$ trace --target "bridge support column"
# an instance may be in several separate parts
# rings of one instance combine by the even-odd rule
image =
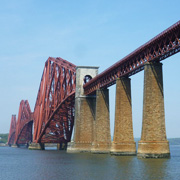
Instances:
[[[91,151],[93,153],[108,153],[110,152],[111,142],[110,127],[109,108],[109,90],[107,89],[100,90],[100,89],[96,91],[96,116],[94,124],[94,138]]]
[[[45,148],[43,143],[33,143],[29,144],[29,145],[28,149],[31,150],[44,150]]]
[[[74,134],[73,141],[69,143],[68,142],[67,152],[71,153],[80,152],[90,152],[93,140],[93,125],[95,118],[95,112],[96,96],[85,96],[83,86],[85,76],[86,77],[92,77],[92,78],[96,76],[98,72],[98,67],[89,67],[79,66],[77,67],[76,68],[76,84],[75,105],[75,117],[74,130]]]
[[[143,121],[141,139],[138,144],[138,157],[151,158],[163,158],[168,157],[170,156],[169,145],[169,144],[166,138],[165,122],[164,105],[163,83],[162,68],[162,64],[157,62],[151,63],[153,62],[149,63],[146,63],[144,69],[144,90],[143,111]]]
[[[131,79],[129,78],[124,77],[122,78],[118,78],[116,81],[116,99],[115,116],[115,120],[114,135],[112,144],[111,149],[111,154],[118,155],[136,155],[136,145],[134,141],[133,131],[132,118],[132,114],[131,95],[131,82],[130,84]]]

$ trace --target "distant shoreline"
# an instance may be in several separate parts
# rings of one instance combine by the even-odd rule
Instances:
[[[168,140],[170,145],[180,145],[180,137],[178,138],[170,138],[166,139]],[[6,135],[7,137],[3,139],[5,140],[0,142],[0,147],[7,147],[8,145],[4,142],[8,142],[7,141],[8,134],[0,134],[2,137],[2,135]],[[137,146],[138,144],[138,140],[139,142],[140,138],[134,138],[134,139],[136,143]],[[50,143],[49,146],[52,146],[50,144],[52,143]],[[113,142],[113,137],[112,140]]]
[[[4,143],[0,143],[0,147],[7,147],[8,145]]]
[[[168,140],[170,145],[180,145],[180,138],[167,138],[167,140]],[[139,138],[135,138],[135,142],[138,143],[138,141],[141,139]]]

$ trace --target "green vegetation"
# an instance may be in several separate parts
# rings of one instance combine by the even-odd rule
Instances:
[[[7,143],[8,139],[8,134],[0,134],[0,143]]]

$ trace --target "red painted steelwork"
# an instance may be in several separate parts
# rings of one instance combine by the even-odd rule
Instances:
[[[27,100],[22,100],[20,103],[19,109],[18,118],[16,125],[15,141],[13,142],[18,145],[22,144],[26,144],[32,141],[32,131],[33,117],[33,113],[31,111],[29,104]]]
[[[14,144],[15,139],[16,125],[16,115],[12,115],[10,128],[9,132],[8,141],[8,145],[10,146]]]
[[[178,22],[161,33],[128,55],[121,60],[116,63],[100,74],[98,75],[83,86],[85,95],[95,93],[96,90],[100,88],[106,88],[116,83],[116,79],[120,77],[126,76],[130,76],[134,74],[139,72],[144,69],[144,65],[146,62],[153,61],[161,61],[165,59],[170,56],[174,55],[180,51],[180,21],[178,21]]]
[[[76,66],[61,58],[56,58],[49,57],[45,64],[45,65],[39,89],[35,106],[34,111],[34,120],[35,118],[34,127],[34,131],[33,142],[40,143],[54,143],[69,142],[71,138],[72,130],[74,122],[74,109],[75,87],[75,68]]]

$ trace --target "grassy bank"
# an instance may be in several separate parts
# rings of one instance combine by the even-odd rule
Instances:
[[[8,134],[0,134],[0,143],[7,143],[8,139]]]

